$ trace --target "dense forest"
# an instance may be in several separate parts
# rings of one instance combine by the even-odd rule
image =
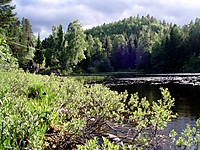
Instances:
[[[78,20],[70,23],[65,31],[62,24],[52,27],[52,33],[42,41],[39,33],[37,38],[33,34],[32,27],[29,19],[23,17],[20,21],[12,11],[16,8],[10,5],[11,0],[7,0],[0,3],[1,7],[0,8],[1,13],[0,20],[0,43],[2,48],[1,51],[1,64],[6,67],[6,63],[11,62],[29,72],[36,72],[48,74],[52,72],[61,74],[76,73],[93,73],[119,71],[132,71],[152,73],[194,72],[200,72],[200,66],[200,19],[197,18],[194,22],[192,21],[188,24],[181,27],[175,24],[165,22],[165,20],[161,21],[149,15],[145,16],[139,16],[139,15],[114,22],[97,26],[90,29],[84,30]]]

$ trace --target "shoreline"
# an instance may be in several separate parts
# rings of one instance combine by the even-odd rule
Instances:
[[[193,75],[185,76],[164,76],[140,77],[128,77],[116,78],[114,77],[108,78],[102,82],[99,84],[101,84],[107,87],[113,86],[124,85],[142,84],[156,85],[160,85],[162,84],[166,85],[167,84],[180,84],[185,85],[200,86],[200,78],[199,73],[196,77],[193,73]],[[90,84],[95,81],[92,81],[88,83]]]

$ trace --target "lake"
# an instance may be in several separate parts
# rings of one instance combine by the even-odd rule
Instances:
[[[183,84],[177,84],[173,83],[165,84],[158,84],[160,85],[154,84],[152,85],[148,83],[144,83],[142,84],[134,84],[128,85],[124,84],[120,85],[114,85],[110,86],[110,89],[113,90],[120,92],[127,90],[129,94],[133,93],[138,92],[140,98],[141,97],[147,97],[147,99],[151,101],[153,100],[157,100],[161,98],[160,87],[167,88],[168,88],[170,92],[172,97],[175,98],[175,107],[173,107],[173,112],[178,113],[178,117],[168,124],[168,126],[166,130],[165,129],[166,133],[170,132],[173,129],[179,133],[183,130],[188,122],[191,126],[195,126],[195,122],[199,117],[200,119],[200,86],[189,85]]]

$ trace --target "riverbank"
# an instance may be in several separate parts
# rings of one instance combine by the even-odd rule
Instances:
[[[199,73],[191,74],[187,73],[189,74],[150,74],[140,75],[133,77],[122,77],[124,76],[118,77],[113,76],[109,78],[100,83],[103,84],[103,85],[108,87],[112,86],[123,85],[142,84],[148,84],[157,85],[162,84],[162,85],[174,83],[172,84],[179,84],[196,86],[200,86],[200,75]],[[90,82],[92,82],[91,80]]]
[[[70,77],[46,76],[32,74],[17,70],[13,71],[0,70],[0,84],[2,85],[0,88],[0,107],[1,113],[0,120],[2,123],[2,128],[0,128],[0,149],[42,149],[46,150],[53,149],[78,149],[78,145],[89,147],[88,141],[96,137],[108,138],[107,144],[118,147],[119,145],[116,140],[124,143],[126,147],[130,146],[141,149],[158,148],[161,143],[157,143],[160,139],[159,131],[162,131],[170,120],[175,117],[171,109],[174,104],[174,99],[172,99],[167,89],[161,89],[160,91],[164,100],[156,101],[150,105],[150,102],[144,98],[142,99],[136,94],[131,97],[129,102],[127,104],[128,92],[119,93],[101,85],[96,84],[92,85],[82,84],[85,79],[81,80]],[[98,148],[90,147],[90,149],[96,149]],[[128,124],[128,128],[124,127]],[[106,145],[105,141],[102,145]],[[124,133],[121,133],[122,129]]]

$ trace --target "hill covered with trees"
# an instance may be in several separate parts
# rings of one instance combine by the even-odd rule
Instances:
[[[84,31],[85,36],[79,36],[78,27],[76,31],[77,36],[83,40],[81,44],[76,41],[76,44],[81,48],[82,47],[84,57],[81,57],[84,59],[79,59],[79,62],[73,66],[73,71],[86,72],[97,72],[120,71],[139,71],[159,73],[180,72],[199,72],[200,66],[198,66],[199,56],[199,45],[200,35],[199,31],[200,27],[200,20],[197,18],[194,23],[192,22],[189,24],[182,27],[175,24],[169,24],[164,21],[160,21],[150,15],[139,17],[141,16],[126,18],[119,21],[95,27]],[[57,27],[53,27],[53,33],[43,41],[43,46],[46,50],[46,54],[50,53],[54,51],[51,44],[55,45],[59,43],[66,45],[66,41],[69,45],[67,38],[68,32],[62,30],[62,24]],[[58,51],[62,53],[61,56],[65,56],[64,52],[67,50],[64,46],[63,49]],[[62,40],[57,43],[56,39],[60,39],[58,35],[62,36]],[[62,61],[57,61],[57,63],[61,65]],[[51,61],[47,61],[46,64],[46,65]],[[79,28],[82,28],[79,23]],[[79,53],[77,48],[76,52]],[[67,67],[69,67],[66,63]],[[74,35],[75,37],[75,30]]]
[[[33,35],[31,23],[28,19],[24,18],[20,21],[12,11],[15,7],[9,5],[12,0],[8,0],[1,4],[2,14],[0,20],[1,39],[6,40],[11,56],[17,60],[19,67],[29,71],[36,71],[41,73],[41,67],[43,73],[48,73],[55,72],[60,74],[77,73],[93,73],[119,71],[132,71],[154,73],[192,72],[200,72],[200,55],[200,19],[197,18],[195,21],[181,27],[175,24],[170,24],[164,21],[161,21],[149,15],[145,16],[133,16],[114,22],[97,26],[90,29],[84,30],[78,20],[73,21],[68,25],[67,30],[63,30],[63,25],[53,26],[50,36],[41,41],[40,36],[36,37]]]

